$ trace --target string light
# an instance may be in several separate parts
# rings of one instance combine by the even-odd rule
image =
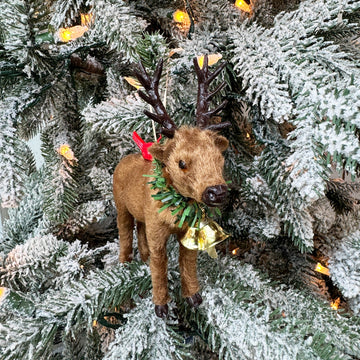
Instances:
[[[74,153],[68,144],[62,144],[57,150],[59,154],[69,161],[71,162],[73,161],[77,161],[77,160],[74,155]]]
[[[317,263],[316,268],[315,266],[315,271],[316,271],[325,275],[330,276],[330,273],[328,268],[324,267],[321,263]]]
[[[232,254],[235,255],[236,255],[239,249],[240,248],[235,248],[237,249],[232,250]]]
[[[177,25],[180,30],[185,31],[189,30],[191,25],[191,21],[189,16],[188,13],[181,10],[176,10],[173,14],[173,18]]]
[[[251,11],[251,9],[250,2],[248,2],[244,0],[236,0],[235,4],[235,8],[236,7],[245,12],[250,13]]]
[[[85,26],[89,27],[93,24],[94,20],[94,17],[92,13],[87,13],[89,14],[80,14],[81,20],[81,26]]]
[[[141,88],[142,86],[138,80],[132,77],[124,77],[125,80],[132,86],[137,89],[137,90]]]
[[[63,42],[68,42],[72,40],[74,40],[82,36],[88,29],[88,27],[86,26],[77,25],[69,28],[60,28],[58,31],[58,35],[59,39]]]
[[[84,35],[84,33],[88,31],[89,30],[89,26],[92,24],[93,20],[93,16],[90,12],[89,14],[80,14],[81,20],[81,25],[77,25],[72,27],[66,28],[60,28],[57,33],[58,38],[63,42],[68,42],[72,40],[74,40]]]
[[[177,48],[170,50],[169,55],[168,54],[169,58],[173,56],[175,54],[180,53],[186,51],[182,48]]]
[[[93,320],[92,326],[95,327],[96,327],[98,323],[97,320]]]
[[[338,298],[334,300],[334,301],[330,303],[331,308],[335,310],[338,310],[340,303],[341,299],[340,301],[340,297],[338,297]]]
[[[0,304],[5,297],[6,297],[7,293],[7,288],[3,287],[0,287]]]
[[[216,64],[222,57],[222,55],[218,53],[216,54],[209,54],[208,57],[208,66],[210,66]],[[203,67],[204,59],[204,55],[199,55],[201,56],[197,56],[197,61],[200,68],[201,70]]]

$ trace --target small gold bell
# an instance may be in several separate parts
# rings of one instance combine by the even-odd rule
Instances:
[[[189,228],[185,235],[181,240],[181,242],[186,248],[191,249],[205,250],[212,258],[217,258],[217,254],[215,249],[215,245],[221,242],[230,236],[221,227],[221,226],[214,221],[206,218],[201,218],[200,223],[193,227]]]
[[[187,248],[193,250],[198,249],[198,241],[199,231],[198,227],[190,227],[187,231],[183,238],[181,239],[181,243]]]

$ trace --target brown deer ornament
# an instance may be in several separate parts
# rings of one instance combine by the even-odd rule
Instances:
[[[158,87],[162,69],[162,60],[157,66],[153,78],[149,77],[141,63],[136,75],[146,92],[139,90],[140,97],[153,107],[155,114],[145,110],[146,115],[161,125],[160,132],[168,138],[164,144],[154,143],[149,149],[150,154],[163,164],[163,175],[167,182],[179,193],[188,198],[211,207],[218,206],[225,202],[227,191],[227,186],[222,174],[224,163],[223,153],[228,146],[228,140],[216,132],[226,127],[230,123],[209,124],[210,118],[224,108],[226,101],[213,110],[209,110],[209,103],[212,97],[226,85],[223,83],[210,93],[208,88],[210,84],[222,70],[226,64],[220,65],[212,74],[208,69],[208,59],[206,55],[201,70],[195,57],[194,64],[198,79],[198,94],[196,115],[197,127],[182,126],[178,129],[167,113],[160,99]],[[135,219],[138,233],[138,246],[141,258],[144,262],[150,257],[150,265],[156,316],[163,317],[167,316],[169,296],[167,285],[167,261],[166,244],[170,234],[176,234],[179,240],[184,236],[189,226],[185,222],[180,228],[176,222],[176,216],[172,215],[170,208],[158,213],[163,204],[151,196],[157,193],[148,184],[149,178],[143,175],[153,174],[153,164],[143,158],[141,154],[131,154],[122,159],[115,169],[113,180],[113,189],[117,212],[117,223],[119,232],[120,252],[120,263],[131,261],[132,255],[133,229]],[[198,307],[202,301],[199,291],[196,266],[197,250],[189,250],[179,241],[180,250],[179,261],[181,276],[182,294],[191,306]]]

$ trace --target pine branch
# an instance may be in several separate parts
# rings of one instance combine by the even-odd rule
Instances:
[[[30,239],[22,245],[16,246],[8,255],[4,263],[4,267],[0,267],[1,283],[4,286],[16,292],[28,293],[28,296],[39,296],[45,292],[50,288],[55,289],[60,289],[66,285],[83,278],[94,266],[94,250],[89,250],[86,245],[82,247],[78,240],[71,244],[57,239],[52,235],[41,236]]]
[[[67,160],[57,152],[61,145],[67,145],[67,138],[63,139],[63,143],[58,143],[59,148],[58,148],[54,149],[54,145],[49,133],[43,133],[41,138],[42,144],[42,150],[47,170],[47,178],[52,180],[45,183],[44,194],[44,212],[48,218],[56,224],[60,224],[69,218],[76,206],[79,194],[76,170],[76,161]]]
[[[8,322],[0,325],[0,348],[2,355],[2,359],[7,360],[14,360],[30,358],[45,360],[50,358],[52,350],[52,344],[55,338],[57,330],[57,325],[53,320],[41,318],[35,320],[31,319],[25,319],[17,318],[12,322]]]
[[[77,329],[77,331],[64,337],[62,342],[59,347],[62,350],[60,354],[59,360],[72,360],[76,359],[89,360],[102,360],[104,355],[101,349],[102,347],[100,334],[94,329],[93,331],[89,332],[86,331],[86,327]],[[56,353],[56,350],[52,353]]]
[[[359,325],[356,318],[342,317],[337,314],[327,305],[302,292],[273,283],[257,273],[250,265],[241,264],[236,260],[225,258],[221,259],[216,266],[209,259],[202,256],[198,267],[207,280],[203,290],[205,302],[195,313],[183,305],[181,309],[187,321],[209,345],[213,350],[218,351],[223,359],[238,359],[240,354],[245,359],[287,358],[316,359],[349,359],[353,356],[359,356],[360,351],[359,342],[353,340],[359,337],[358,330]],[[239,328],[243,329],[240,334]],[[253,334],[258,331],[258,335]]]
[[[94,24],[91,28],[88,33],[90,41],[100,42],[108,44],[110,49],[115,50],[124,54],[125,59],[130,60],[134,58],[136,52],[135,50],[137,42],[146,26],[146,22],[134,16],[132,8],[124,2],[119,3],[99,2],[92,0],[87,3],[92,7],[92,12],[96,20]]]
[[[52,15],[50,23],[57,30],[62,24],[64,27],[72,25],[74,21],[79,15],[81,7],[86,2],[83,0],[71,0],[67,1],[63,0],[58,0],[52,3]]]
[[[52,350],[52,344],[55,338],[58,327],[58,325],[54,319],[45,319],[40,316],[34,319],[35,309],[35,304],[25,295],[8,291],[2,301],[0,309],[0,348],[2,359],[11,360],[23,359],[31,357],[43,360],[48,359]]]
[[[283,121],[283,115],[290,116],[296,116],[291,122],[297,126],[301,125],[305,119],[309,121],[306,129],[313,128],[314,138],[308,138],[308,148],[322,156],[324,148],[330,149],[331,153],[353,173],[359,147],[355,146],[351,149],[344,150],[327,140],[333,136],[332,129],[336,128],[336,132],[351,142],[357,142],[350,129],[351,125],[356,126],[357,122],[356,111],[351,110],[351,104],[357,101],[359,94],[358,90],[353,85],[353,77],[357,72],[356,67],[348,58],[347,54],[340,52],[338,47],[332,43],[316,38],[313,34],[320,29],[328,29],[336,24],[340,6],[337,1],[321,2],[304,1],[296,11],[277,17],[274,28],[265,31],[255,24],[248,27],[243,26],[237,33],[231,36],[236,47],[234,51],[235,55],[233,60],[246,86],[248,96],[259,103],[261,110],[268,118],[272,117],[275,121]],[[344,7],[343,12],[351,12],[358,8],[358,4],[351,2]],[[315,147],[316,143],[325,144],[321,151]],[[296,111],[291,110],[287,105],[294,102]],[[308,156],[308,164],[314,163],[314,156]],[[246,56],[247,69],[241,68]],[[288,109],[284,114],[276,112],[279,107],[282,111]],[[254,51],[242,51],[248,46]],[[279,89],[279,93],[274,97],[274,89]],[[270,82],[273,89],[266,88]],[[302,37],[297,36],[302,30]],[[286,91],[281,93],[285,85]],[[276,104],[272,103],[276,97]],[[300,129],[296,135],[300,135]],[[286,26],[286,36],[284,32]],[[294,147],[299,147],[294,143]]]
[[[47,78],[48,83],[43,86],[36,86],[34,90],[28,92],[26,101],[19,112],[19,117],[21,120],[18,125],[19,134],[23,139],[28,140],[35,136],[43,129],[45,125],[51,123],[51,121],[57,113],[55,109],[60,110],[59,101],[59,92],[63,93],[64,89],[58,87],[56,83],[51,79]]]
[[[358,23],[348,22],[346,18],[344,23],[344,21],[338,22],[333,28],[319,31],[316,34],[317,37],[322,37],[326,41],[331,41],[341,46],[342,44],[347,42],[349,38],[353,38],[358,37],[359,32],[360,28]],[[352,13],[353,16],[360,13],[360,11],[355,11],[357,12]]]
[[[52,69],[51,62],[51,58],[47,50],[42,48],[37,37],[41,32],[48,30],[49,12],[50,10],[46,2],[38,1],[19,0],[14,2],[7,1],[0,3],[0,10],[2,14],[2,27],[5,29],[4,34],[5,39],[3,44],[9,58],[16,59],[17,63],[25,67],[23,71],[28,74],[32,71],[39,73],[51,73]],[[17,19],[16,23],[12,19]]]
[[[79,234],[84,230],[87,234],[89,243],[91,240],[91,233],[87,229],[93,225],[98,227],[100,232],[107,230],[102,223],[102,220],[106,219],[109,215],[109,208],[112,208],[108,201],[100,200],[92,201],[91,199],[87,200],[83,198],[80,204],[76,207],[67,221],[61,224],[61,231],[63,236],[67,239],[78,238]]]
[[[5,51],[0,48],[0,93],[1,97],[5,97],[8,92],[21,82],[26,75],[23,71],[24,66],[19,66],[14,62],[8,60],[6,54],[5,56]],[[0,32],[1,30],[1,22],[0,24]],[[1,39],[0,43],[2,43]]]
[[[312,219],[306,208],[308,204],[304,200],[302,195],[293,185],[294,180],[290,178],[289,168],[284,166],[286,153],[288,155],[288,147],[284,144],[279,143],[276,145],[265,148],[260,157],[256,168],[269,187],[268,201],[273,205],[277,213],[284,225],[284,231],[299,248],[302,252],[311,250],[313,247],[313,238]]]
[[[3,354],[7,354],[6,359],[14,359],[25,358],[35,352],[42,359],[41,354],[50,354],[54,349],[54,336],[64,342],[68,353],[74,351],[76,346],[83,353],[87,351],[81,347],[88,347],[93,329],[93,320],[97,319],[104,310],[114,309],[132,298],[138,298],[139,294],[143,295],[149,292],[151,285],[148,267],[136,262],[108,270],[91,272],[86,278],[79,280],[73,279],[68,282],[63,282],[60,290],[49,290],[38,300],[31,304],[27,301],[17,301],[3,305],[8,317],[0,329],[0,346]],[[70,257],[57,257],[68,266],[72,263],[71,257],[76,255],[71,247],[68,249]],[[82,346],[72,341],[73,336],[81,334],[86,337]],[[10,293],[7,298],[21,297],[23,293]],[[49,271],[52,263],[45,265]],[[31,269],[39,275],[40,270]],[[59,266],[52,267],[59,271]],[[16,315],[24,313],[22,317]],[[4,314],[0,310],[0,316]],[[56,282],[51,286],[55,287]],[[48,324],[45,328],[44,323]],[[32,258],[36,257],[35,253]]]
[[[36,172],[31,175],[25,185],[25,189],[24,191],[25,195],[20,204],[19,207],[9,210],[9,217],[3,225],[2,239],[0,242],[0,251],[6,254],[12,250],[16,245],[24,243],[34,232],[38,227],[43,215],[42,209],[43,201],[43,182],[44,172]]]
[[[1,167],[0,178],[0,188],[2,207],[16,207],[24,192],[24,184],[28,175],[33,169],[34,163],[32,157],[27,153],[31,150],[19,139],[16,129],[18,100],[14,98],[7,98],[6,100],[0,103],[0,142],[1,146],[0,151],[0,163]],[[32,161],[27,162],[28,158]]]
[[[93,131],[103,132],[104,130],[108,134],[118,134],[125,129],[128,132],[139,129],[145,121],[146,117],[143,113],[143,109],[144,105],[142,100],[138,98],[130,98],[125,101],[127,102],[115,99],[101,103],[93,108],[87,107],[89,108],[84,109],[84,115],[86,122],[90,123]],[[146,129],[150,134],[150,126]]]
[[[333,179],[327,182],[326,196],[329,200],[332,206],[337,214],[346,214],[354,210],[356,202],[355,195],[355,191],[360,191],[360,184],[356,183],[347,183],[340,179]]]
[[[109,351],[105,356],[104,360],[136,359],[151,360],[155,359],[162,360],[183,360],[192,358],[188,347],[184,342],[183,337],[178,334],[162,319],[158,318],[155,314],[151,300],[148,298],[141,301],[130,313],[126,315],[127,323],[116,332],[115,339],[111,344]]]
[[[356,315],[359,315],[360,311],[360,295],[359,278],[360,264],[358,260],[360,253],[360,231],[356,231],[346,237],[345,237],[333,252],[330,258],[329,267],[331,278],[341,291],[344,297],[349,300],[350,306]]]
[[[271,313],[266,320],[259,314],[254,313],[244,309],[241,305],[235,311],[235,306],[229,298],[229,293],[223,291],[215,286],[210,286],[204,289],[203,293],[206,299],[203,304],[203,307],[196,312],[190,312],[188,308],[184,311],[184,315],[188,323],[193,326],[199,334],[209,346],[211,350],[219,354],[219,358],[224,360],[237,359],[266,359],[270,357],[280,359],[291,358],[312,359],[318,359],[311,350],[306,349],[306,345],[296,341],[288,334],[282,333],[276,334],[272,334],[271,327]],[[243,295],[241,300],[246,301],[246,295]],[[241,335],[238,333],[241,328]],[[238,286],[236,290],[240,290]]]
[[[332,159],[349,172],[355,174],[358,163],[360,148],[358,140],[354,134],[355,128],[359,126],[357,112],[351,105],[359,100],[359,92],[355,85],[354,76],[358,71],[346,54],[339,51],[339,47],[314,36],[317,31],[326,31],[336,26],[339,10],[349,14],[360,7],[354,2],[349,2],[341,10],[338,1],[319,2],[303,1],[296,11],[280,14],[275,20],[273,28],[265,30],[256,24],[239,26],[239,31],[229,35],[234,44],[234,53],[233,62],[249,98],[258,105],[262,115],[270,121],[282,121],[287,118],[297,128],[288,135],[288,151],[281,150],[282,140],[277,136],[269,141],[255,127],[255,135],[269,147],[260,156],[260,166],[255,166],[271,189],[271,198],[291,237],[303,249],[312,247],[312,231],[311,218],[307,213],[306,207],[324,194],[329,164]],[[293,203],[287,204],[285,198],[291,199]]]
[[[158,62],[160,58],[166,59],[169,55],[170,51],[166,43],[166,40],[160,33],[150,34],[145,33],[142,38],[138,40],[135,49],[137,55],[138,61],[141,61],[145,68],[154,71]],[[166,62],[165,64],[165,68],[163,68],[163,72],[166,73]]]
[[[104,271],[96,271],[92,273],[84,280],[70,283],[59,292],[48,292],[46,301],[39,305],[39,310],[46,313],[50,317],[54,316],[60,319],[64,319],[66,324],[65,330],[65,334],[73,332],[78,327],[84,325],[89,332],[92,328],[92,322],[98,318],[104,309],[110,310],[133,298],[137,298],[138,294],[144,294],[150,290],[151,284],[148,267],[139,263],[134,262],[120,266]]]

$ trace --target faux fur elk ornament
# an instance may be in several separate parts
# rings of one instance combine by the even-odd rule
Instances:
[[[177,192],[193,201],[212,207],[221,205],[226,200],[227,186],[222,174],[224,163],[223,153],[228,146],[228,140],[215,131],[228,127],[230,123],[210,124],[210,118],[224,108],[226,101],[213,110],[209,110],[209,103],[213,96],[225,86],[224,82],[211,92],[208,88],[210,84],[224,68],[224,63],[211,73],[208,69],[208,59],[206,55],[201,70],[195,57],[194,64],[198,79],[198,93],[196,115],[197,127],[182,126],[178,129],[167,113],[159,95],[158,87],[162,69],[162,60],[157,66],[153,78],[149,77],[141,63],[136,74],[145,91],[138,90],[140,97],[153,107],[155,114],[145,110],[146,115],[161,125],[161,133],[168,138],[164,144],[154,143],[149,149],[150,154],[162,164],[162,174],[167,184],[172,186]],[[132,257],[133,228],[135,219],[138,233],[138,246],[142,260],[146,261],[150,255],[150,265],[156,316],[165,317],[168,313],[168,305],[169,297],[167,285],[167,261],[166,244],[170,234],[176,234],[179,240],[186,234],[189,225],[185,222],[180,228],[171,208],[158,212],[164,203],[153,198],[156,193],[148,184],[150,178],[143,175],[155,174],[152,162],[145,160],[141,154],[131,154],[122,159],[115,169],[113,180],[113,189],[117,212],[117,223],[119,232],[120,252],[120,263],[130,261]],[[191,306],[198,307],[202,301],[199,291],[196,266],[197,250],[189,250],[179,241],[180,250],[179,261],[181,276],[182,294]]]

